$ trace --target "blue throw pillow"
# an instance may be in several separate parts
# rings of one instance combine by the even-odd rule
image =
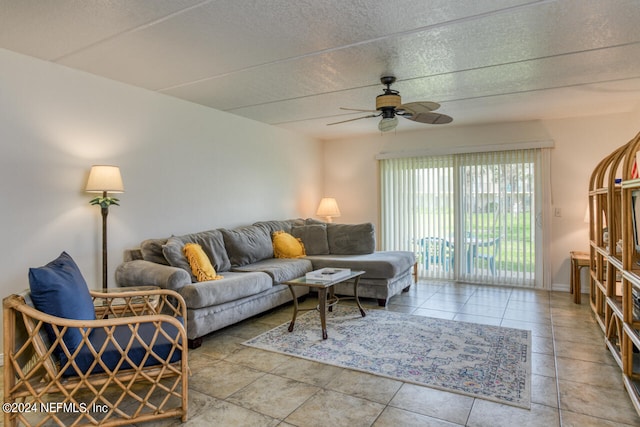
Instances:
[[[50,315],[69,319],[84,320],[96,320],[95,311],[92,299],[87,285],[77,265],[65,251],[59,257],[42,267],[29,269],[29,281],[32,300],[36,309]],[[64,333],[63,340],[68,349],[72,352],[79,346],[82,340],[82,336],[79,328],[70,328]],[[52,329],[48,326],[47,330],[53,342],[55,336]],[[57,349],[58,354],[62,351]]]

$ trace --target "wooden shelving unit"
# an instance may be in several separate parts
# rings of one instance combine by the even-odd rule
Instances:
[[[636,155],[640,148],[640,132],[636,137],[607,156],[597,165],[590,179],[589,196],[590,228],[590,303],[596,319],[604,334],[605,342],[621,369],[623,381],[637,412],[640,414],[640,312],[633,300],[640,297],[640,231],[636,229],[636,224],[640,229],[640,179],[632,179]]]

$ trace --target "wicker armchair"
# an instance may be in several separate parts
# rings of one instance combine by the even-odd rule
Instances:
[[[183,323],[186,318],[185,303],[181,296],[173,291],[160,289],[132,290],[109,292],[91,292],[96,312],[96,320],[72,320],[48,315],[34,308],[28,292],[18,295],[11,295],[4,299],[4,425],[13,426],[19,422],[25,425],[126,425],[160,418],[179,417],[185,422],[187,418],[187,394],[188,388],[187,337]],[[71,330],[80,331],[81,344],[72,352],[65,346],[64,335]]]

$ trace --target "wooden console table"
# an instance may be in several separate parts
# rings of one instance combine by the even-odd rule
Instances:
[[[590,254],[586,252],[578,251],[571,251],[570,254],[571,264],[571,268],[570,291],[574,296],[574,303],[579,304],[581,303],[581,268],[590,266]]]

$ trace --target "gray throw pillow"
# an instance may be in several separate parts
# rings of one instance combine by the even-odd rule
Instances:
[[[291,234],[295,237],[301,239],[304,245],[306,254],[309,255],[325,255],[330,253],[327,238],[327,229],[326,224],[312,224],[314,225],[296,226],[292,227]]]
[[[182,268],[186,270],[192,277],[194,283],[196,279],[192,272],[189,263],[183,252],[183,248],[186,243],[196,243],[200,245],[212,264],[217,273],[227,271],[231,268],[231,264],[225,248],[222,233],[218,230],[211,230],[198,233],[190,234],[182,236],[171,236],[163,247],[163,253],[171,266]]]
[[[327,226],[327,236],[329,248],[331,254],[344,255],[369,254],[375,252],[375,233],[373,223],[355,224],[339,224],[329,223]]]
[[[140,248],[142,256],[142,259],[148,261],[164,265],[170,265],[168,261],[165,257],[163,253],[163,245],[165,245],[168,239],[164,238],[165,239],[148,239],[141,242]]]
[[[264,259],[273,258],[274,255],[271,237],[266,228],[254,225],[252,226],[241,227],[231,230],[221,229],[224,239],[224,243],[232,266],[237,267],[251,264]]]

